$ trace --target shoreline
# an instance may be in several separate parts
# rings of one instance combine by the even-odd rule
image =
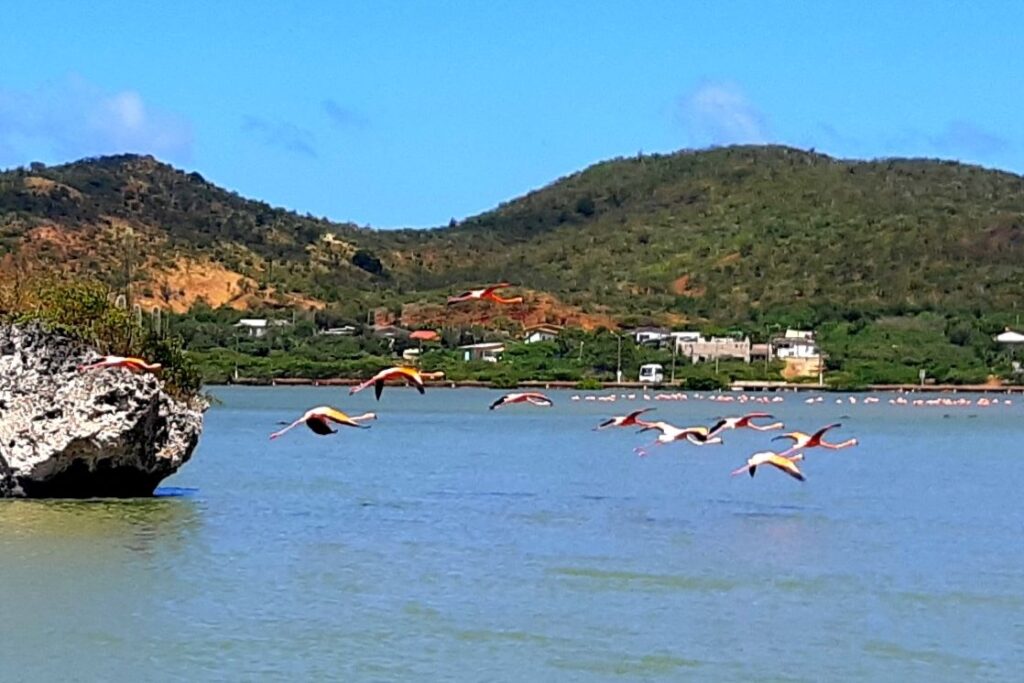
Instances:
[[[887,392],[898,393],[981,393],[1024,394],[1024,385],[1015,385],[887,384],[872,384],[856,389],[840,389],[814,383],[792,383],[781,381],[738,381],[720,392],[797,392],[852,393]],[[689,390],[670,385],[638,382],[606,382],[598,389],[579,389],[577,381],[548,381],[528,380],[519,382],[513,388],[573,389],[590,392],[614,389],[646,389],[652,391],[699,391],[703,393],[712,393],[719,390]],[[358,384],[365,380],[353,378],[310,379],[306,378],[280,378],[274,379],[241,378],[224,384],[212,384],[206,386],[250,386],[273,387],[300,386],[350,386]],[[450,381],[428,380],[424,385],[430,388],[494,388],[490,382],[474,380]]]

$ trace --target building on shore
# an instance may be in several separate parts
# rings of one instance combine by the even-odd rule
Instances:
[[[288,321],[282,320],[254,319],[244,318],[235,323],[234,327],[245,331],[249,337],[260,338],[265,336],[270,329],[277,327],[288,326],[292,324]]]
[[[726,359],[739,359],[747,363],[751,362],[751,343],[749,337],[741,339],[729,337],[717,337],[705,338],[700,335],[696,337],[677,338],[676,343],[676,351],[679,355],[687,357],[694,364],[704,362]]]
[[[472,361],[482,361],[495,363],[499,361],[501,356],[505,349],[503,343],[499,342],[486,342],[466,345],[457,347],[463,352],[463,360],[467,362]]]
[[[529,344],[544,341],[553,341],[560,335],[563,329],[561,326],[543,323],[526,327],[523,332],[523,342]]]

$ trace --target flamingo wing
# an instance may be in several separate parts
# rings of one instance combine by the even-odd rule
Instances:
[[[304,421],[311,431],[319,435],[327,435],[336,433],[336,431],[332,429],[325,418],[320,415],[312,415]]]
[[[490,410],[493,410],[505,404],[509,399],[509,395],[506,395],[499,398],[492,403],[489,407]]]
[[[626,416],[625,422],[632,424],[636,423],[637,419],[640,415],[650,411],[654,410],[654,408],[649,407],[643,409],[637,410],[630,413]]]
[[[789,439],[796,443],[809,438],[807,434],[799,432],[792,432],[779,435],[772,438],[772,440]]]
[[[832,423],[820,429],[813,434],[810,438],[811,443],[819,442],[820,440],[826,432],[834,428],[840,427],[842,423]]]
[[[369,429],[370,425],[361,425],[346,414],[339,410],[332,408],[326,408],[321,414],[323,418],[328,419],[342,425],[364,429]]]
[[[382,378],[377,380],[372,384],[374,385],[375,399],[379,401],[385,385],[385,380]]]
[[[595,429],[600,429],[611,426],[616,423],[616,418],[611,418],[606,420],[598,425]]]
[[[482,294],[485,296],[493,293],[497,290],[509,287],[512,284],[508,282],[503,282],[495,284],[489,285],[483,288]]]
[[[772,455],[766,458],[766,462],[781,470],[792,477],[800,481],[804,481],[805,477],[796,465],[794,460],[778,455]]]
[[[728,419],[722,419],[709,428],[709,434],[715,434],[721,430],[725,428],[728,423]]]
[[[411,385],[415,387],[420,394],[425,394],[423,379],[419,371],[414,368],[405,367],[397,369],[397,373],[403,375],[407,382]]]

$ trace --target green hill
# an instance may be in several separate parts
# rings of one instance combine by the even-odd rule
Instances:
[[[146,267],[166,266],[169,256],[210,259],[277,292],[299,294],[323,301],[415,301],[478,282],[508,278],[584,309],[606,310],[615,316],[652,316],[732,325],[784,317],[814,322],[863,314],[875,316],[925,310],[967,312],[1009,310],[1020,300],[1024,276],[1024,180],[1020,176],[956,163],[928,160],[845,161],[785,147],[749,146],[618,159],[598,164],[460,223],[432,230],[376,231],[299,215],[240,197],[147,157],[123,156],[84,160],[56,167],[33,166],[0,174],[0,251],[17,252],[31,229],[47,223],[68,234],[91,234],[87,247],[58,252],[62,262],[118,263],[124,250],[116,235],[116,225],[135,226],[135,240],[154,241]],[[102,268],[109,278],[117,277],[118,269]]]

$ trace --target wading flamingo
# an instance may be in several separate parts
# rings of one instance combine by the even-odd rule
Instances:
[[[834,428],[840,427],[842,423],[833,423],[822,428],[812,434],[808,434],[801,432],[791,432],[774,437],[773,440],[786,439],[792,440],[793,444],[785,451],[779,455],[787,456],[800,450],[816,447],[821,447],[836,450],[857,445],[858,441],[855,437],[839,443],[832,443],[824,441],[823,436],[826,432]]]
[[[448,305],[473,300],[488,300],[500,304],[514,304],[523,302],[523,297],[519,296],[508,298],[504,298],[496,294],[496,290],[503,289],[512,286],[510,283],[504,282],[464,292],[456,296],[448,297],[447,302]]]
[[[753,478],[759,465],[771,465],[800,481],[804,481],[805,477],[794,462],[804,459],[802,453],[787,457],[769,450],[752,454],[745,465],[730,473],[734,476],[747,472]]]
[[[594,430],[601,430],[608,427],[627,427],[641,424],[642,421],[637,419],[639,415],[655,409],[653,408],[645,408],[643,409],[634,411],[624,416],[615,416],[599,424]]]
[[[489,407],[490,411],[505,405],[519,403],[528,403],[534,405],[545,407],[553,406],[553,401],[542,394],[534,392],[525,392],[523,393],[510,393],[503,396],[493,402]]]
[[[85,371],[115,367],[121,367],[137,373],[145,371],[152,372],[159,371],[162,367],[159,363],[149,363],[142,359],[134,357],[104,356],[98,361],[88,364],[78,366],[78,371]]]
[[[366,420],[376,420],[376,414],[370,412],[354,417],[350,417],[343,412],[329,406],[320,406],[309,410],[297,420],[289,424],[285,428],[271,434],[270,439],[276,439],[294,427],[304,423],[310,430],[319,435],[327,435],[337,433],[330,426],[331,422],[346,426],[364,429],[368,429],[370,425],[363,425],[359,422]]]
[[[778,421],[768,425],[760,425],[753,423],[753,419],[761,418],[768,419],[774,419],[773,415],[762,412],[754,412],[738,417],[727,417],[722,419],[710,428],[710,434],[715,435],[723,431],[730,429],[750,428],[759,431],[766,431],[783,428],[784,424]]]
[[[376,399],[379,400],[386,381],[393,380],[403,380],[411,386],[415,387],[420,394],[424,394],[425,390],[422,376],[416,368],[406,367],[392,367],[379,372],[364,382],[350,389],[349,394],[354,394],[372,385],[374,386]]]

